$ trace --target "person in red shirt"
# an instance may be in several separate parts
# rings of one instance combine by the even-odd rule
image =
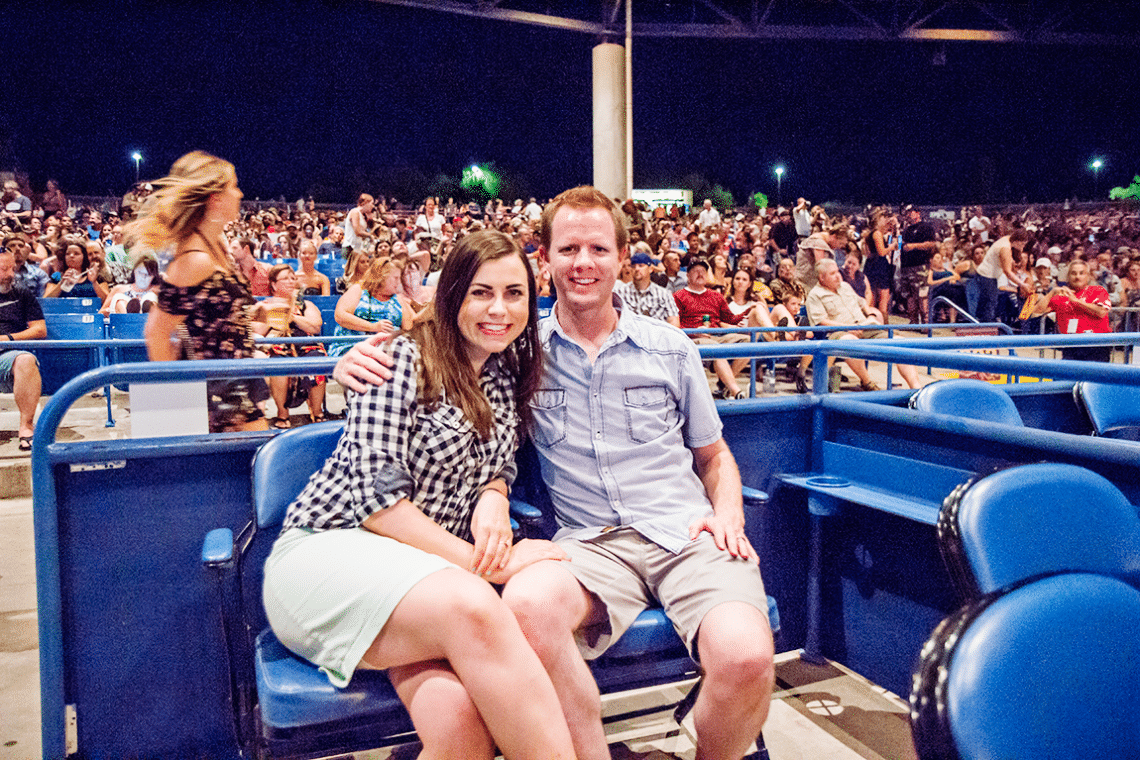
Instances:
[[[748,318],[751,308],[736,314],[731,311],[724,296],[719,292],[705,287],[708,265],[703,259],[695,259],[690,262],[687,272],[688,285],[672,294],[677,304],[681,328],[719,328],[725,323],[735,325]],[[749,359],[737,359],[730,365],[726,359],[715,359],[713,363],[714,371],[718,378],[718,387],[713,397],[736,399],[747,398],[747,392],[740,389],[735,376],[749,364]],[[693,337],[694,342],[701,344],[718,344],[748,342],[748,334],[701,334]]]
[[[1068,269],[1068,285],[1053,288],[1039,303],[1034,312],[1035,317],[1051,310],[1055,312],[1057,329],[1060,334],[1099,333],[1111,332],[1108,315],[1111,303],[1109,293],[1100,285],[1090,284],[1091,276],[1088,264],[1082,260],[1073,260]],[[1079,346],[1062,349],[1063,359],[1111,362],[1112,346]]]

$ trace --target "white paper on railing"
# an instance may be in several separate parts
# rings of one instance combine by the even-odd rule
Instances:
[[[209,425],[206,395],[206,383],[201,381],[186,383],[130,384],[131,438],[142,438],[205,434],[209,433]]]

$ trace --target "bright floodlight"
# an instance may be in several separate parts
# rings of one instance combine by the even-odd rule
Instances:
[[[136,151],[136,152],[132,153],[131,158],[135,161],[141,161],[142,157],[140,153]]]
[[[785,168],[782,166],[778,166],[774,169],[778,176],[780,176],[785,172]]]
[[[1092,168],[1097,169],[1102,168],[1103,164],[1102,160],[1098,159],[1096,159],[1091,164]]]

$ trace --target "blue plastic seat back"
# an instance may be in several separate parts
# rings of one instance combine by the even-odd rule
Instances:
[[[45,316],[49,314],[96,314],[102,306],[102,301],[97,298],[75,298],[59,297],[45,298],[41,297],[37,299]]]
[[[316,270],[329,278],[330,284],[335,285],[335,280],[343,276],[345,264],[345,260],[334,257],[330,258],[318,259],[315,265]]]
[[[1140,591],[1116,579],[1093,574],[1063,574],[1037,580],[970,605],[941,624],[924,647],[911,698],[915,746],[922,760],[937,758],[1027,760],[1046,758],[1134,758],[1140,743],[1140,722],[1131,700],[1140,679]]]
[[[103,349],[96,346],[86,345],[73,348],[31,348],[39,361],[43,395],[51,395],[70,380],[87,371],[101,366],[103,359]],[[47,312],[45,318],[48,340],[71,340],[88,342],[104,339],[104,317],[97,313],[61,313]],[[71,300],[91,300],[87,299],[66,299]]]
[[[1140,440],[1140,387],[1080,381],[1074,385],[1074,396],[1079,406],[1083,408],[1088,416],[1095,434],[1099,436],[1132,440]]]
[[[1064,571],[1094,572],[1114,576],[1140,587],[1140,519],[1135,508],[1109,480],[1082,467],[1056,463],[1042,463],[1010,468],[983,478],[948,498],[939,522],[939,537],[946,560],[966,597],[988,593],[1013,583],[1045,573]]]
[[[934,382],[920,389],[910,399],[911,408],[919,411],[943,414],[1016,426],[1025,426],[1020,414],[1008,393],[988,383],[971,379],[957,379]]]
[[[282,524],[286,510],[308,482],[311,476],[319,470],[334,449],[343,431],[344,421],[331,421],[307,425],[281,433],[260,447],[253,461],[252,490],[258,531]]]

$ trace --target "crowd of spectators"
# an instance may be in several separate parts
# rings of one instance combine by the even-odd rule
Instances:
[[[856,300],[849,305],[871,318],[916,324],[967,318],[1005,322],[1021,333],[1059,329],[1044,304],[1058,286],[1066,286],[1071,262],[1086,261],[1090,281],[1108,292],[1111,328],[1135,330],[1140,323],[1140,221],[1134,208],[1122,206],[1090,211],[1050,209],[1013,212],[972,207],[926,220],[918,208],[869,207],[855,214],[834,214],[801,198],[792,207],[719,211],[707,200],[690,213],[677,207],[651,209],[628,200],[622,206],[630,233],[631,260],[623,272],[623,297],[637,310],[684,327],[751,326],[811,326],[807,308],[823,261],[832,261]],[[538,256],[541,206],[536,199],[481,203],[429,198],[414,207],[362,193],[354,207],[339,210],[317,209],[312,201],[247,211],[226,229],[234,262],[256,297],[274,296],[269,274],[275,263],[294,263],[296,288],[304,295],[348,294],[349,303],[336,311],[339,328],[363,333],[359,304],[393,300],[410,324],[428,301],[435,275],[458,239],[477,229],[494,228],[516,238],[534,264],[542,295],[555,296]],[[144,182],[127,194],[116,212],[72,207],[53,180],[39,197],[11,180],[4,183],[0,227],[4,248],[16,254],[17,283],[39,297],[94,297],[104,300],[104,311],[147,311],[165,262],[163,252],[130,251],[122,227],[145,201],[152,188]],[[720,392],[729,397],[740,394],[735,368],[719,361],[715,367]],[[341,259],[345,275],[331,279],[316,269],[317,261]],[[799,389],[806,390],[803,366],[788,365]],[[803,333],[765,334],[765,339],[802,339]],[[362,281],[380,290],[370,296]]]

